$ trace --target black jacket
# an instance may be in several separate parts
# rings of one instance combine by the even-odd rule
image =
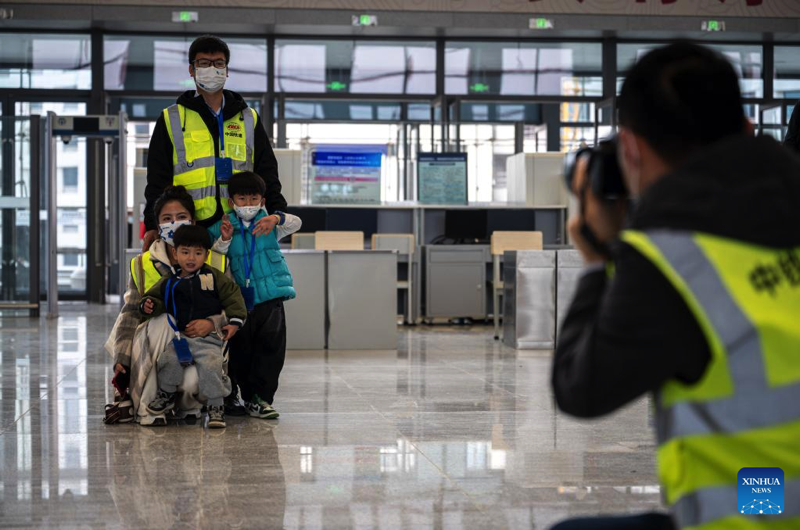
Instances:
[[[166,312],[173,316],[179,330],[183,330],[193,320],[204,319],[220,314],[224,310],[229,323],[242,326],[247,315],[247,309],[239,287],[233,280],[225,276],[222,272],[207,265],[204,265],[192,275],[182,279],[176,285],[177,275],[164,277],[149,289],[139,306],[141,310],[148,299],[154,302],[154,312],[148,317],[154,317]],[[174,288],[174,299],[176,312],[173,311],[173,294],[170,292],[169,307],[166,306],[166,288],[169,280]]]
[[[616,409],[650,391],[658,390],[665,381],[674,378],[687,383],[697,382],[706,370],[710,357],[710,350],[698,324],[683,299],[652,263],[627,244],[618,244],[615,257],[616,272],[612,281],[601,271],[587,273],[579,282],[575,297],[561,330],[553,364],[552,383],[558,406],[569,414],[586,417],[600,416]],[[704,232],[763,246],[780,248],[800,246],[800,161],[771,138],[738,137],[716,144],[672,174],[665,176],[642,196],[631,218],[630,227],[637,230],[668,229]]]
[[[146,230],[158,229],[153,210],[154,203],[167,187],[173,184],[173,148],[162,112],[158,119],[149,145],[147,169],[147,185],[145,189],[146,204],[144,217]],[[287,203],[281,192],[277,161],[260,117],[255,127],[254,148],[254,172],[262,177],[266,184],[266,208],[270,212],[287,210]],[[195,91],[191,90],[183,93],[176,102],[200,114],[214,140],[215,152],[218,152],[219,132],[217,119],[209,109],[201,96],[195,96]],[[223,117],[226,121],[238,114],[248,106],[240,94],[224,89],[225,104],[223,110]],[[211,218],[197,222],[207,228],[217,222],[223,214],[217,185],[217,211]]]

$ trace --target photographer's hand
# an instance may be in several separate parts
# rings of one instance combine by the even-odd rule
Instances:
[[[586,181],[588,177],[587,170],[587,162],[586,158],[577,161],[576,170],[572,192],[584,201],[583,210],[585,216],[585,222],[594,234],[598,241],[602,243],[608,243],[616,239],[623,227],[627,211],[627,201],[621,200],[611,203],[601,200],[594,194]],[[596,250],[584,237],[581,232],[581,228],[584,222],[584,218],[579,213],[570,218],[567,226],[571,241],[581,253],[587,264],[602,264],[610,259]],[[586,185],[585,191],[580,191]]]

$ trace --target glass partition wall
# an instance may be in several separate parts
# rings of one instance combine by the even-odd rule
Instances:
[[[319,146],[346,146],[373,150],[381,156],[379,196],[386,203],[416,200],[416,160],[419,153],[460,151],[468,153],[468,199],[473,202],[504,202],[507,198],[505,160],[516,152],[565,151],[592,144],[614,132],[616,97],[629,65],[662,41],[633,41],[622,39],[515,39],[400,38],[243,35],[222,35],[231,48],[230,75],[226,87],[241,93],[258,112],[276,147],[301,150],[305,200],[309,200],[308,176],[311,153]],[[129,207],[134,220],[138,217],[134,181],[145,177],[149,136],[159,115],[181,92],[195,88],[188,71],[187,51],[194,34],[135,34],[96,30],[92,32],[0,32],[0,103],[4,117],[25,116],[50,110],[73,115],[124,111],[129,115],[128,158]],[[715,42],[709,44],[730,59],[741,80],[746,112],[760,133],[782,138],[800,89],[800,43],[759,43]],[[59,234],[59,290],[85,297],[82,276],[92,243],[86,240],[87,158],[92,155],[81,140],[59,145]]]

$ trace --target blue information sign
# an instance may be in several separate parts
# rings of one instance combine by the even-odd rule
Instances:
[[[328,150],[318,149],[312,153],[312,202],[319,204],[380,204],[383,153],[379,151],[362,151]]]

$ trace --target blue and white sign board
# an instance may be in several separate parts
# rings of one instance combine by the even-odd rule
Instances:
[[[381,200],[381,179],[384,154],[379,146],[366,149],[356,146],[351,149],[340,146],[333,149],[317,148],[312,154],[310,179],[312,184],[312,204],[379,204]]]
[[[418,153],[418,202],[425,204],[467,204],[468,200],[467,185],[467,153]]]

